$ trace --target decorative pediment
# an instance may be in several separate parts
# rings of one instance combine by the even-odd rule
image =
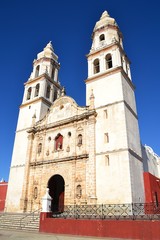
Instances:
[[[63,96],[56,100],[53,105],[52,105],[50,109],[50,113],[49,113],[47,122],[48,124],[59,121],[66,119],[71,118],[76,115],[80,115],[86,112],[87,110],[87,108],[85,107],[79,107],[75,101],[70,97],[66,96]]]
[[[50,108],[48,112],[44,118],[41,121],[37,122],[35,126],[38,127],[43,127],[43,125],[50,125],[66,121],[71,121],[76,118],[80,118],[87,115],[90,111],[88,107],[81,107],[76,103],[74,99],[68,96],[62,96],[56,100]]]

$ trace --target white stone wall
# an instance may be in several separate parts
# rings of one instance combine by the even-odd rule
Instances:
[[[144,203],[145,201],[144,185],[143,176],[143,160],[137,159],[137,157],[136,157],[131,154],[129,155],[130,165],[130,170],[131,182],[132,200],[133,203]]]
[[[128,158],[128,152],[126,151],[120,150],[116,152],[106,153],[109,157],[109,163],[107,162],[105,158],[105,154],[101,154],[97,155],[96,160],[97,170],[96,168],[97,176],[96,174],[97,188],[97,200],[99,204],[105,203],[108,204],[113,204],[128,203],[132,202],[131,185],[130,171],[129,170],[130,168]]]
[[[97,199],[100,204],[100,202],[111,203],[111,202],[118,203],[128,203],[134,201],[142,201],[144,196],[143,181],[143,169],[142,164],[140,144],[139,137],[139,132],[137,126],[137,119],[127,110],[123,102],[114,104],[104,108],[97,110],[96,133],[96,161],[97,167],[96,171],[97,191]],[[130,147],[138,156],[138,159],[132,155],[129,151]],[[105,142],[104,136],[107,132],[109,137],[109,142]],[[107,118],[106,115],[106,110],[107,112]],[[105,158],[109,158],[108,160]],[[104,190],[104,194],[102,193]]]
[[[25,167],[22,163],[21,165],[15,166],[11,166],[10,170],[9,181],[7,192],[6,200],[5,211],[8,212],[22,212],[22,210],[20,208],[20,201],[22,193],[22,189],[24,180],[25,171]]]
[[[98,110],[97,111],[96,132],[96,152],[98,153],[116,150],[123,149],[127,147],[127,138],[126,127],[124,111],[124,107],[123,103],[118,103],[103,108]],[[108,143],[105,139],[105,134],[108,133],[109,140]],[[106,110],[107,112],[107,118],[106,115]]]
[[[127,80],[122,76],[121,75],[122,80],[123,96],[123,98],[130,107],[135,114],[137,114],[136,104],[135,100],[134,87],[128,78],[128,80]]]
[[[126,127],[127,133],[128,147],[132,150],[140,157],[142,157],[141,148],[140,138],[139,131],[138,121],[135,115],[133,115],[133,114],[126,106],[125,108],[125,112],[124,112],[126,119]]]
[[[122,84],[121,80],[120,73],[116,73],[118,74],[110,74],[109,76],[105,75],[97,76],[97,78],[90,81],[90,79],[87,83],[86,88],[86,104],[89,105],[89,99],[91,95],[92,89],[95,98],[94,102],[95,106],[95,108],[107,105],[108,104],[109,104],[120,101],[123,99]]]
[[[12,212],[21,211],[20,206],[20,201],[22,194],[22,189],[24,182],[24,178],[26,169],[25,169],[27,154],[28,139],[28,135],[27,130],[19,130],[16,134],[15,139],[12,157],[10,173],[9,177],[9,181],[7,193],[6,202],[6,209],[8,212]]]

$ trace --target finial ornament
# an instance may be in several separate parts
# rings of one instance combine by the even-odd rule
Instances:
[[[54,51],[52,44],[52,41],[49,41],[49,42],[46,46],[45,48],[49,48],[50,50]]]
[[[36,110],[32,117],[32,126],[34,126],[36,121]]]
[[[67,95],[66,94],[65,87],[63,87],[61,91],[61,96]]]
[[[92,109],[95,107],[94,104],[94,100],[95,98],[93,93],[93,89],[91,89],[90,101],[90,105],[89,108]]]
[[[110,17],[110,16],[107,11],[104,11],[101,16],[101,19],[106,17]]]
[[[93,89],[91,89],[91,92],[90,99],[93,98],[94,98]]]
[[[32,118],[36,118],[36,113],[34,113],[32,117]]]

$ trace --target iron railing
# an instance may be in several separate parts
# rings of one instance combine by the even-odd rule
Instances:
[[[51,217],[55,218],[86,219],[118,219],[116,220],[123,219],[133,219],[131,220],[142,219],[147,220],[147,219],[151,220],[155,219],[160,220],[160,202],[159,204],[151,203],[134,203],[130,204],[112,204],[92,205],[68,205],[64,206],[64,208],[63,212],[53,212]]]

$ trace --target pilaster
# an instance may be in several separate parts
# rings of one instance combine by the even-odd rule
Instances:
[[[86,178],[86,187],[88,196],[89,204],[96,204],[97,199],[96,194],[96,158],[95,154],[96,150],[95,139],[95,126],[96,120],[95,115],[93,115],[89,117],[88,122],[88,133],[89,151],[89,157],[87,165]]]
[[[30,165],[29,167],[32,154],[33,143],[34,137],[34,133],[29,133],[28,138],[28,145],[26,157],[25,174],[24,179],[22,193],[21,201],[20,202],[20,209],[24,212],[28,211],[27,210],[28,198],[28,191],[29,179]]]

